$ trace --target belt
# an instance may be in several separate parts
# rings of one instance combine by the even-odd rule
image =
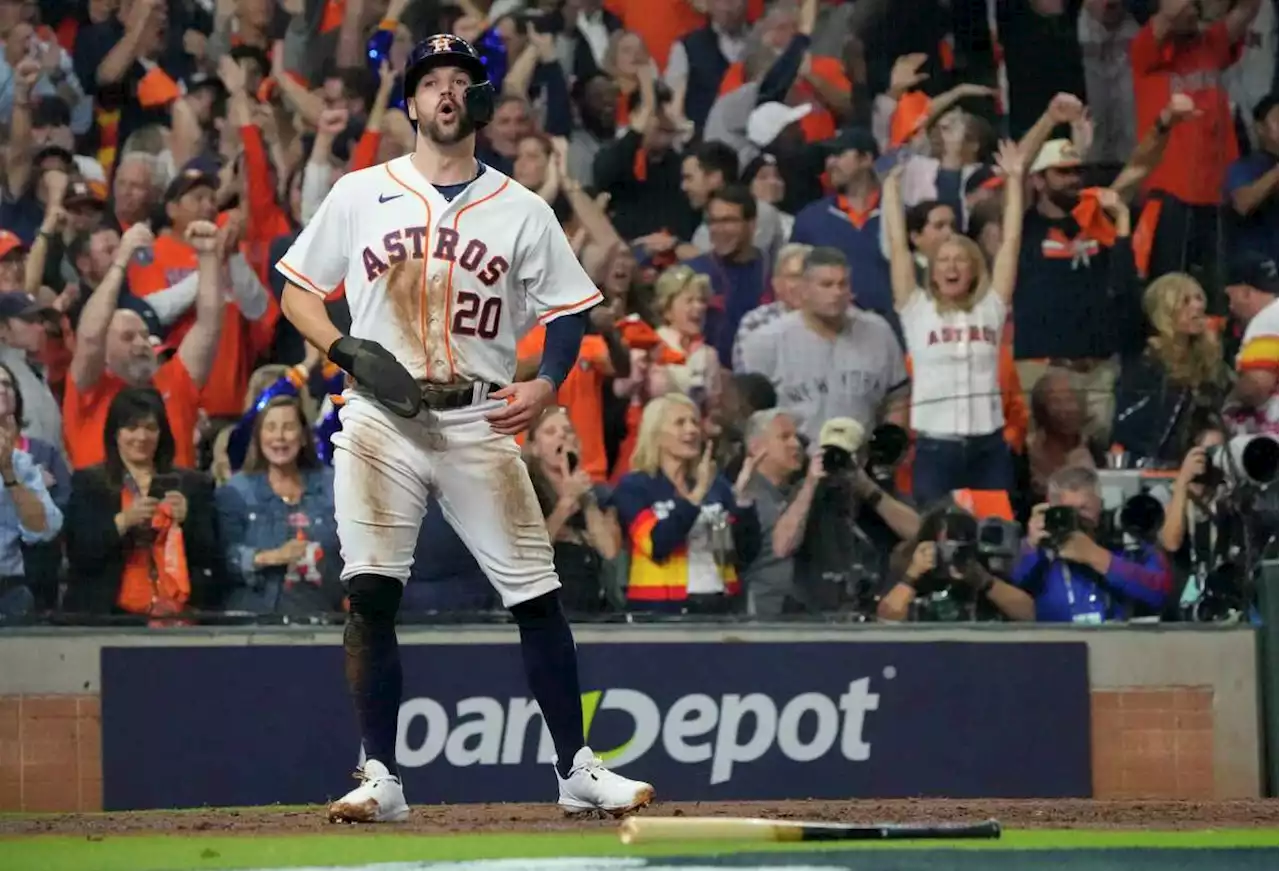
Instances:
[[[421,383],[423,403],[426,408],[438,411],[459,409],[478,404],[486,400],[491,393],[501,388],[497,384],[477,381],[442,384],[427,382]]]

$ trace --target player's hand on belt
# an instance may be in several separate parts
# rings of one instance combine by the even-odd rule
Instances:
[[[336,341],[328,350],[329,359],[351,375],[360,386],[371,391],[377,400],[394,413],[405,418],[415,417],[421,409],[423,400],[421,388],[412,376],[389,351],[375,341],[346,336]]]
[[[539,377],[529,381],[513,383],[490,394],[488,398],[504,400],[507,405],[485,416],[495,432],[514,435],[525,431],[554,397],[556,390],[547,379]]]

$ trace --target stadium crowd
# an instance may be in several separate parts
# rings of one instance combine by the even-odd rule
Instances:
[[[0,0],[0,172],[0,622],[122,620],[163,625],[216,620],[329,620],[343,613],[328,439],[339,427],[345,377],[281,317],[279,258],[340,176],[411,151],[415,137],[398,84],[414,41],[447,30],[476,44],[501,95],[478,154],[548,201],[604,298],[558,400],[521,439],[571,611],[580,617],[700,614],[942,620],[1250,619],[1255,564],[1275,546],[1277,391],[1277,17],[1272,0],[407,0]],[[438,504],[431,505],[403,608],[410,615],[496,611],[495,598]],[[536,373],[543,339],[538,329],[520,339],[518,378]],[[326,302],[338,323],[346,307],[339,291]]]

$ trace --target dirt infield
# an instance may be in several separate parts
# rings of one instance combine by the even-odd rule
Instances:
[[[995,817],[1007,828],[1187,830],[1191,829],[1276,827],[1278,810],[1276,799],[1209,802],[1053,800],[919,800],[901,800],[657,803],[643,812],[651,816],[708,815],[806,819],[823,821],[910,822],[975,820]],[[70,834],[96,836],[151,833],[266,834],[349,831],[388,831],[388,827],[335,826],[327,823],[321,806],[307,809],[278,808],[46,815],[30,818],[0,817],[0,836],[35,834]],[[479,804],[416,807],[408,823],[393,830],[421,833],[542,831],[616,826],[613,820],[566,819],[554,806],[543,804]]]

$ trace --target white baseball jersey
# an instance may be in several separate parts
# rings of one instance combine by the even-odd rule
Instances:
[[[1280,304],[1273,300],[1250,320],[1243,335],[1236,361],[1236,370],[1241,373],[1254,370],[1275,372],[1277,365],[1277,334],[1280,329]],[[1258,409],[1252,420],[1242,427],[1243,431],[1277,434],[1277,421],[1280,416],[1280,400],[1274,392],[1264,405]]]
[[[276,267],[290,282],[326,297],[343,285],[352,317],[351,336],[374,340],[391,352],[415,378],[438,382],[477,381],[507,384],[515,377],[517,340],[536,324],[593,307],[603,298],[579,263],[550,206],[531,191],[490,167],[450,202],[420,174],[408,156],[342,176]]]
[[[934,298],[917,287],[899,313],[907,349],[912,361],[912,392],[911,427],[924,435],[951,436],[985,435],[1001,429],[1004,424],[1003,406],[998,374],[1001,338],[1009,307],[989,289],[970,311],[954,310],[939,311]]]

